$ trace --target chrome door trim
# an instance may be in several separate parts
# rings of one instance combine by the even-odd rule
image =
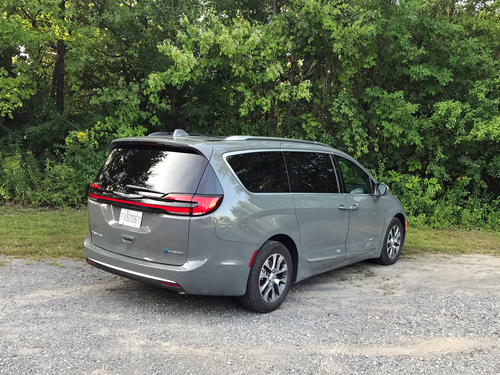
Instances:
[[[316,262],[321,261],[334,259],[339,257],[347,255],[344,253],[340,253],[342,254],[339,254],[331,256],[316,258],[307,259],[308,262]]]

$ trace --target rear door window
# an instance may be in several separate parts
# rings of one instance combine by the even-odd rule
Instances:
[[[125,192],[131,190],[126,185],[138,186],[164,193],[181,193],[194,194],[208,162],[206,158],[198,154],[185,152],[174,151],[164,147],[138,146],[114,148],[110,153],[95,182],[104,190]]]
[[[284,152],[287,167],[290,179],[291,191],[294,193],[339,193],[339,189],[336,177],[334,166],[331,158],[329,154],[321,153],[299,152]]]
[[[282,152],[253,152],[228,156],[227,161],[238,178],[248,191],[255,193],[274,193],[289,192],[289,187],[285,164]]]

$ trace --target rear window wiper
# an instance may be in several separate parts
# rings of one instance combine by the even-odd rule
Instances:
[[[165,193],[163,192],[138,186],[132,185],[126,185],[125,187],[133,190],[140,191],[148,192],[153,193],[159,194],[164,197]]]

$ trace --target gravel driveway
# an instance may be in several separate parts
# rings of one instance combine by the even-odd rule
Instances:
[[[475,255],[458,257],[431,256],[400,260],[395,266],[385,267],[366,262],[311,278],[293,286],[283,306],[273,313],[262,315],[244,311],[237,299],[181,295],[123,279],[90,267],[82,262],[65,261],[31,263],[21,260],[7,261],[0,269],[0,374],[280,374],[500,374],[500,258]]]

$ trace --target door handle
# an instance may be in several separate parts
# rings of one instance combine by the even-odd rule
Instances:
[[[359,206],[357,205],[349,206],[341,205],[337,208],[340,210],[345,210],[354,211],[359,210]]]

